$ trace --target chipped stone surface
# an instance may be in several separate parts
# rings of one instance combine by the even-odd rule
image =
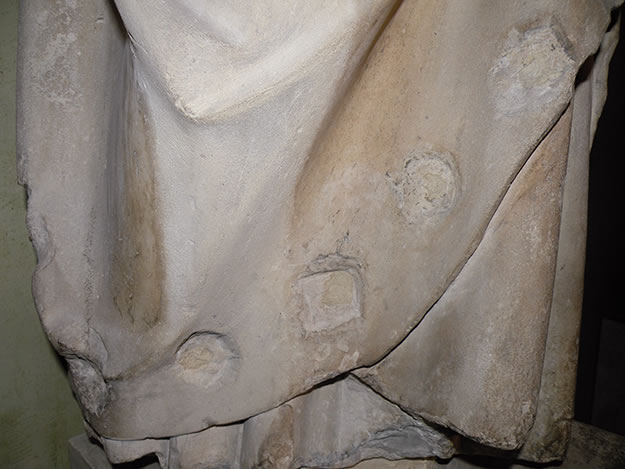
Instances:
[[[364,459],[379,458],[394,460],[405,458],[441,457],[448,458],[453,454],[453,446],[450,440],[418,418],[411,417],[351,376],[331,384],[317,388],[308,394],[298,397],[275,409],[251,418],[243,424],[212,428],[199,433],[173,438],[169,461],[171,469],[186,469],[209,463],[209,467],[293,469],[304,467],[340,468],[350,466]]]
[[[19,180],[28,187],[28,225],[38,258],[33,289],[42,323],[54,347],[70,361],[71,378],[91,431],[105,442],[112,457],[129,458],[155,447],[161,457],[200,462],[195,455],[203,434],[222,442],[225,452],[202,453],[208,462],[241,458],[243,467],[317,463],[348,464],[385,454],[406,457],[434,454],[433,430],[415,416],[422,415],[467,437],[498,448],[517,448],[525,442],[536,412],[561,210],[559,186],[569,142],[567,125],[577,72],[600,47],[616,1],[589,0],[531,2],[350,0],[229,2],[65,1],[31,0],[21,8],[18,109]],[[340,394],[358,382],[344,376],[357,368],[374,366],[382,373],[372,385],[412,414],[407,414],[371,391],[356,391],[351,405]],[[602,89],[597,85],[598,101],[574,106],[595,123]],[[424,353],[410,353],[390,367],[416,335]],[[383,429],[371,421],[379,399],[392,407],[382,413]],[[244,429],[216,438],[214,433],[233,426]],[[552,362],[570,361],[570,347]],[[332,440],[328,428],[340,429],[341,441]],[[596,57],[598,70],[606,68],[606,55]],[[248,441],[242,453],[231,440]],[[306,408],[327,410],[300,417]]]
[[[86,411],[95,416],[99,416],[110,399],[110,387],[104,380],[100,371],[97,370],[94,365],[83,359],[77,358],[67,358],[69,373],[73,386],[74,391],[78,397],[82,405]]]
[[[408,158],[401,173],[395,176],[388,175],[399,208],[410,224],[423,223],[425,218],[444,214],[451,209],[457,198],[459,189],[459,177],[455,168],[453,157],[447,154],[439,154],[432,152],[426,152],[413,155]]]
[[[183,343],[176,353],[176,364],[179,368],[182,379],[208,387],[214,385],[221,385],[236,378],[239,358],[235,349],[227,337],[208,332],[199,332],[194,334]]]
[[[89,439],[86,434],[80,434],[69,439],[68,443],[69,457],[69,465],[70,469],[114,469],[102,448],[97,444]],[[153,462],[148,465],[140,465],[136,464],[137,469],[160,469],[161,465],[157,462]]]
[[[300,319],[306,332],[319,332],[333,329],[350,321],[361,317],[361,306],[362,284],[356,268],[346,268],[337,270],[321,271],[305,275],[298,280],[297,287],[301,306]]]
[[[180,469],[198,467],[230,468],[234,469],[240,456],[244,425],[231,425],[223,427],[213,427],[198,433],[179,436],[170,440],[169,469]]]
[[[574,60],[570,56],[561,34],[554,25],[536,27],[522,32],[515,28],[509,34],[503,45],[503,50],[490,71],[489,78],[498,110],[503,113],[510,114],[518,112],[524,108],[541,106],[550,101],[562,99],[562,96],[570,96],[576,71]]]
[[[162,468],[168,468],[169,452],[169,440],[165,439],[146,439],[138,441],[126,441],[101,438],[99,439],[110,461],[114,464],[123,463],[127,461],[133,461],[138,459],[145,455],[152,454],[158,458],[159,463]]]

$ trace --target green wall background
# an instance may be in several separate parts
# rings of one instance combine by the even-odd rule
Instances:
[[[0,392],[0,468],[33,469],[68,468],[67,438],[83,431],[80,412],[69,387],[63,366],[48,342],[40,325],[31,294],[31,277],[36,261],[25,226],[25,191],[16,183],[15,116],[15,100],[18,0],[0,0]]]

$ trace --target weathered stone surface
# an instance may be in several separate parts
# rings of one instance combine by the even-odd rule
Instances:
[[[171,469],[189,469],[197,467],[259,468],[346,467],[365,459],[382,458],[392,460],[433,457],[450,458],[454,453],[453,444],[448,438],[419,418],[411,417],[394,404],[384,399],[354,377],[349,376],[341,380],[319,387],[276,408],[248,419],[244,423],[212,427],[201,432],[178,436],[170,439],[147,439],[136,441],[123,441],[94,436],[99,439],[111,461],[119,463],[134,460],[154,452],[163,465]]]
[[[186,469],[206,464],[210,467],[251,468],[284,468],[317,467],[336,468],[350,466],[364,459],[379,458],[394,459],[435,457],[450,458],[454,451],[451,441],[420,419],[411,417],[351,376],[334,383],[320,387],[277,408],[249,419],[243,424],[211,428],[199,433],[172,438],[169,456],[169,467],[173,469]]]
[[[194,2],[31,0],[22,7],[19,82],[19,171],[29,191],[28,224],[39,262],[33,285],[39,313],[54,346],[68,361],[73,386],[90,427],[114,460],[127,460],[151,450],[169,464],[223,464],[276,467],[306,464],[353,464],[370,457],[423,457],[442,451],[418,414],[491,447],[516,450],[527,440],[522,457],[535,461],[561,457],[566,438],[577,323],[573,293],[579,285],[583,221],[571,214],[583,207],[584,160],[605,92],[602,84],[615,30],[603,39],[615,1],[592,0],[493,2],[362,0]],[[318,387],[355,369],[376,366],[358,374],[412,415],[408,415],[351,378]],[[572,117],[571,156],[563,208],[559,205]],[[331,404],[343,410],[326,421],[327,413],[297,414]],[[592,99],[581,76],[589,70],[594,81]],[[539,446],[550,438],[555,447],[540,455]],[[551,376],[563,363],[569,368],[560,378]],[[331,440],[327,427],[342,436]],[[343,402],[346,388],[354,401]],[[386,417],[372,421],[377,409]]]
[[[320,251],[297,263],[290,256],[288,222],[294,187],[313,145],[388,15],[392,1],[299,2],[298,15],[287,14],[295,4],[233,2],[217,7],[223,21],[215,23],[211,15],[182,28],[163,25],[189,21],[196,8],[186,4],[138,2],[118,4],[125,30],[107,0],[57,3],[30,1],[22,11],[20,118],[20,169],[22,181],[29,186],[29,227],[40,258],[34,289],[43,323],[60,353],[91,363],[107,384],[107,393],[97,392],[98,403],[82,402],[87,418],[99,434],[120,438],[171,436],[246,418],[272,407],[355,364],[360,354],[353,343],[305,338],[306,328],[341,327],[320,302],[341,300],[335,293],[308,304],[327,313],[305,315],[294,288],[319,263]],[[183,358],[184,344],[192,336],[219,337],[221,354],[207,346]],[[352,272],[354,263],[339,255],[340,267],[322,263],[321,268]],[[178,403],[175,416],[163,414],[162,403],[175,395]],[[354,309],[343,308],[347,322],[358,321],[358,300]],[[310,356],[320,357],[321,367],[307,367]],[[204,366],[186,366],[200,356]],[[330,280],[346,280],[328,270]],[[203,83],[220,83],[224,86],[206,87]]]
[[[573,412],[578,351],[578,341],[582,307],[584,266],[585,256],[588,173],[588,156],[598,117],[606,98],[607,68],[618,38],[619,23],[606,35],[597,54],[584,72],[586,76],[578,80],[572,106],[571,136],[569,144],[567,169],[563,195],[559,245],[546,348],[536,418],[532,429],[518,458],[540,462],[563,460],[568,443]]]
[[[111,469],[111,464],[102,450],[89,440],[86,434],[82,434],[74,437],[68,441],[69,459],[70,469]]]
[[[481,443],[504,449],[520,448],[532,425],[536,409],[552,291],[558,238],[562,183],[566,167],[566,152],[572,112],[568,109],[543,141],[515,179],[488,226],[479,246],[457,277],[415,330],[383,360],[371,369],[357,370],[357,374],[378,391],[414,414],[451,428]]]
[[[136,441],[126,441],[101,438],[100,441],[110,461],[115,464],[138,460],[146,455],[156,455],[156,456],[161,467],[165,468],[169,468],[169,440],[165,439],[147,439]]]
[[[607,432],[599,428],[584,424],[576,421],[571,421],[571,428],[570,443],[562,462],[542,464],[538,467],[572,469],[588,468],[599,469],[619,469],[625,466],[625,440],[623,436]],[[449,469],[465,469],[496,468],[519,469],[528,468],[527,464],[517,463],[496,458],[480,457],[455,457],[448,462],[440,464],[432,460],[425,467],[432,469],[442,467]]]
[[[352,467],[354,469],[430,469],[436,466],[436,463],[432,461],[422,460],[408,460],[392,461],[380,459],[373,459],[364,461]]]
[[[617,469],[625,466],[625,437],[605,431],[595,427],[577,422],[572,422],[571,431],[571,441],[567,451],[566,456],[561,467],[565,469],[572,469],[582,467],[591,467],[599,469]]]
[[[623,437],[588,425],[573,421],[570,447],[563,461],[558,463],[542,465],[543,468],[558,467],[568,469],[574,469],[590,467],[594,469],[619,469],[625,464],[625,441]],[[427,459],[406,459],[393,461],[385,459],[369,459],[349,467],[355,469],[431,469],[442,468],[453,469],[494,468],[507,467],[511,469],[521,469],[528,466],[512,463],[508,461],[491,458],[458,456],[446,461]],[[107,461],[104,453],[100,447],[89,441],[86,435],[80,435],[69,440],[71,469],[112,469],[111,464]],[[203,461],[203,467],[213,468],[232,467],[213,459],[209,458]],[[138,464],[136,469],[151,469],[158,466],[153,463],[148,462],[144,465]],[[215,448],[226,440],[214,440]],[[193,449],[199,449],[198,445],[192,444]],[[208,449],[204,448],[204,455],[208,455]],[[304,469],[323,469],[310,467]]]

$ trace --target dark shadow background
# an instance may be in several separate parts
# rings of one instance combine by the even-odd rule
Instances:
[[[620,39],[610,65],[608,84],[608,96],[603,113],[599,121],[590,157],[588,230],[583,308],[580,338],[580,348],[575,407],[575,419],[625,436],[625,308],[622,296],[625,292],[623,281],[623,231],[621,227],[623,216],[622,200],[625,177],[623,160],[625,155],[623,143],[625,134],[625,28],[621,19]]]

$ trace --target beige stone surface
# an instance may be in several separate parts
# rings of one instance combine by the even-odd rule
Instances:
[[[571,113],[568,109],[541,143],[514,181],[489,224],[480,245],[451,285],[409,337],[372,369],[357,370],[357,374],[378,391],[414,414],[455,430],[480,443],[504,449],[518,449],[524,441],[532,425],[536,409],[550,308],[558,240],[562,185],[566,167],[566,150],[570,131]]]
[[[392,461],[380,459],[373,459],[364,461],[352,467],[355,469],[429,469],[436,466],[433,461],[421,460],[408,460]]]
[[[348,377],[334,383],[319,387],[304,395],[300,396],[273,410],[253,417],[242,424],[211,428],[202,432],[172,438],[167,459],[170,469],[182,469],[206,465],[213,467],[249,468],[253,467],[274,468],[316,467],[339,468],[353,465],[364,459],[383,458],[390,460],[433,457],[450,458],[454,453],[454,447],[448,438],[419,418],[413,418],[354,378]]]
[[[606,35],[596,56],[592,58],[583,80],[579,79],[572,103],[572,118],[566,178],[564,188],[557,264],[539,399],[535,421],[521,452],[519,458],[541,462],[563,460],[568,443],[573,412],[578,351],[578,342],[582,308],[585,257],[588,185],[588,157],[597,121],[606,98],[607,68],[618,38],[619,22]]]
[[[551,468],[574,469],[590,468],[597,469],[619,469],[625,466],[625,440],[623,436],[611,433],[596,427],[572,420],[570,427],[570,443],[562,461],[543,464],[537,467]],[[431,466],[425,466],[434,468],[443,467],[449,469],[478,469],[497,468],[520,469],[537,466],[524,463],[515,463],[511,460],[483,457],[467,457],[461,456],[452,458],[450,461],[438,463],[434,461],[430,462]]]
[[[625,464],[625,440],[622,436],[610,433],[595,427],[572,421],[571,444],[564,461],[540,466],[545,468],[556,467],[568,469],[588,468],[599,469],[619,469]],[[529,466],[495,458],[457,456],[449,460],[421,459],[407,459],[392,461],[385,459],[369,459],[360,462],[348,469],[434,469],[438,468],[459,469],[508,467],[512,469],[521,469]],[[89,441],[86,435],[80,435],[69,440],[71,469],[109,469],[113,467],[107,461],[104,453],[99,446]],[[158,466],[150,462],[143,464],[138,464],[136,469],[151,469]],[[206,460],[208,467],[231,467],[226,465],[211,464],[211,460]],[[305,468],[309,469],[324,469],[322,468]]]
[[[32,0],[22,8],[18,105],[19,173],[29,192],[28,225],[39,260],[33,288],[42,322],[55,347],[67,360],[73,385],[92,434],[101,439],[111,459],[120,463],[150,452],[183,468],[215,457],[227,465],[284,467],[324,460],[336,467],[372,457],[428,456],[439,451],[426,435],[458,434],[496,449],[519,449],[531,434],[539,446],[560,423],[566,427],[573,372],[551,382],[549,369],[563,362],[573,368],[578,306],[561,305],[579,285],[583,222],[570,214],[583,208],[585,160],[604,94],[601,88],[614,32],[604,37],[615,2],[592,0],[491,2],[360,0],[167,2],[90,0],[82,2]],[[596,100],[576,80],[583,63],[592,70]],[[565,428],[548,456],[526,447],[527,459],[558,457],[566,437]],[[376,434],[393,428],[392,446],[377,445]],[[344,389],[357,385],[359,399],[344,401]],[[304,419],[292,413],[300,406],[316,410]],[[382,396],[345,374],[356,372]],[[418,444],[412,440],[412,421],[420,421]],[[372,419],[378,409],[390,406],[381,419]],[[223,442],[223,452],[203,440]],[[562,316],[561,310],[571,309],[572,322]],[[555,274],[564,262],[569,270]]]
[[[89,439],[86,434],[80,434],[69,439],[68,443],[69,461],[69,469],[114,469],[102,448]],[[136,469],[159,469],[161,465],[153,461],[149,463],[143,464],[136,462],[132,465]]]
[[[3,0],[0,4],[0,467],[15,469],[65,469],[68,463],[66,439],[82,430],[82,416],[80,410],[72,396],[63,363],[50,345],[42,328],[32,296],[31,278],[37,261],[24,222],[26,215],[26,192],[17,184],[16,163],[16,84],[16,60],[18,44],[18,0]]]

